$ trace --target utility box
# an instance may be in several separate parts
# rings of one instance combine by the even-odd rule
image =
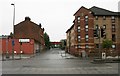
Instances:
[[[102,59],[105,59],[106,57],[106,53],[103,52],[102,55]]]
[[[85,58],[86,57],[86,53],[83,49],[82,54],[82,58]]]

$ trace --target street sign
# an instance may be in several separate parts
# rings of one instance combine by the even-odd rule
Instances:
[[[13,38],[12,41],[12,46],[16,45],[15,44]]]

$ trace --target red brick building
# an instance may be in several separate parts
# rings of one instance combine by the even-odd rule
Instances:
[[[40,50],[40,51],[44,50],[45,46],[44,37],[43,39],[44,32],[44,28],[41,28],[41,24],[39,24],[39,25],[31,21],[32,20],[28,17],[25,17],[25,20],[14,26],[14,38],[19,39],[34,39],[35,42],[34,47],[34,52],[36,50]]]
[[[25,17],[25,20],[21,22],[16,25],[14,25],[14,33],[12,37],[12,38],[9,36],[1,36],[0,41],[1,39],[2,45],[2,53],[4,54],[9,53],[7,54],[12,54],[13,51],[15,54],[21,54],[19,53],[26,54],[33,54],[38,53],[44,50],[45,46],[45,44],[43,36],[44,32],[44,28],[41,28],[41,24],[39,24],[39,25],[31,21],[32,20],[28,17]]]
[[[31,55],[34,54],[34,43],[35,43],[34,39],[25,39],[27,40],[26,42],[24,38],[24,43],[23,41],[21,46],[20,39],[12,39],[7,37],[9,36],[3,36],[0,38],[2,41],[2,53],[4,54],[9,53],[7,54],[11,55],[13,51],[13,47],[14,48],[14,52],[16,55],[22,53],[23,54],[27,54]],[[14,46],[12,44],[12,40],[14,40]]]
[[[101,45],[103,41],[103,40],[108,39],[113,41],[113,45],[112,46],[113,52],[115,52],[119,51],[120,47],[120,29],[119,31],[120,27],[119,24],[120,16],[119,17],[118,12],[114,12],[101,8],[94,6],[93,7],[89,9],[82,6],[78,11],[74,14],[75,18],[73,22],[73,25],[66,31],[67,37],[67,49],[68,49],[67,51],[72,54],[76,55],[80,55],[84,52],[87,55],[89,55],[89,53],[96,50],[97,51],[99,47],[99,43],[100,43],[100,47],[102,47],[102,45]],[[98,29],[100,27],[104,28],[105,32],[105,37],[100,37],[100,42],[98,37],[94,37],[94,29]]]

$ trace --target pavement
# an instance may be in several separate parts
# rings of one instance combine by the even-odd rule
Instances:
[[[64,53],[66,52],[63,50],[61,51],[59,51],[59,53],[63,58],[68,59],[72,59],[77,58],[79,57],[76,57],[68,53]]]
[[[21,54],[23,55],[14,55],[14,60],[17,60],[26,59],[36,56],[34,55],[27,55]],[[1,58],[0,57],[0,61],[4,61],[13,60],[12,55],[10,55],[8,59],[6,56],[2,56],[4,57],[0,56]]]
[[[38,54],[35,56],[31,58],[29,58],[18,60],[3,61],[2,64],[2,73],[5,74],[118,74],[118,63],[112,63],[96,64],[92,64],[90,59],[83,59],[76,57],[73,56],[69,54],[65,54],[64,51],[65,50],[56,49],[53,49],[49,50],[45,52]]]

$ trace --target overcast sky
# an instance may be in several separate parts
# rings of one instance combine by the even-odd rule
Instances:
[[[0,31],[0,35],[7,35],[14,30],[12,25],[13,19],[13,6],[11,6],[11,3],[15,3],[15,24],[17,24],[22,21],[23,21],[26,16],[28,16],[32,19],[30,20],[38,24],[41,23],[43,28],[45,28],[45,32],[47,32],[50,37],[50,40],[53,41],[60,41],[60,39],[65,39],[66,37],[66,32],[68,28],[69,30],[70,26],[72,26],[74,18],[73,14],[82,6],[86,7],[87,8],[92,8],[90,7],[95,6],[107,9],[113,11],[117,12],[118,10],[118,3],[120,0],[0,0]]]

